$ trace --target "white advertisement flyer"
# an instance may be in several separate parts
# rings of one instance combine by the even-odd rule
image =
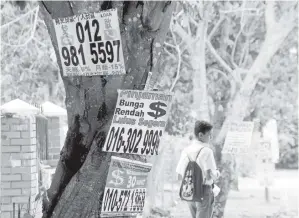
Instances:
[[[63,76],[83,76],[106,75],[116,75],[125,74],[125,69],[122,46],[117,10],[115,9],[108,10],[95,13],[88,13],[62,18],[53,19],[58,45],[60,58],[63,71]]]
[[[232,154],[241,153],[248,153],[251,144],[254,125],[254,123],[252,122],[243,121],[239,122],[231,122],[226,137],[222,153],[234,153]]]
[[[117,157],[112,157],[105,188],[102,205],[101,213],[101,217],[134,217],[143,212],[145,202],[146,194],[147,178],[152,166],[151,164]]]
[[[173,93],[167,93],[155,91],[127,90],[118,90],[118,97],[112,122],[104,144],[101,150],[108,152],[126,153],[142,155],[158,155],[158,148],[166,126],[173,96]]]

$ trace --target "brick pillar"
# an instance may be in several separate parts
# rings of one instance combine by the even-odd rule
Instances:
[[[13,213],[13,203],[16,203],[16,211],[18,203],[23,205],[22,215],[27,211],[23,210],[29,208],[32,210],[34,205],[33,203],[38,189],[37,166],[36,139],[35,117],[26,117],[16,116],[14,117],[3,117],[1,120],[1,191],[1,217],[11,218]],[[17,210],[14,214],[17,215]],[[30,198],[30,205],[29,202],[29,196]]]
[[[60,118],[57,116],[50,116],[52,117],[47,117],[48,119],[48,159],[51,160],[59,160],[60,154],[60,146],[61,142],[60,138],[62,137],[61,134],[60,128],[61,128],[60,122]]]

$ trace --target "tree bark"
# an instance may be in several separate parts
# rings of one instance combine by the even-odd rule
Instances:
[[[100,151],[103,144],[112,119],[117,98],[117,89],[143,89],[149,71],[155,73],[154,69],[169,25],[173,6],[170,2],[119,2],[114,1],[90,2],[46,1],[48,2],[40,2],[43,16],[54,47],[59,66],[62,74],[61,63],[52,18],[65,17],[86,12],[96,12],[112,8],[117,8],[118,12],[125,64],[127,74],[115,76],[71,77],[62,77],[66,93],[66,105],[68,116],[68,133],[52,183],[43,204],[43,217],[75,218],[84,217],[99,217],[104,189],[110,161],[112,154]],[[145,156],[123,154],[114,155],[135,160],[145,161]]]

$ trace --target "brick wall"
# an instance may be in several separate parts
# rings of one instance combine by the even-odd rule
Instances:
[[[15,116],[10,118],[4,117],[1,118],[1,188],[1,217],[10,218],[12,217],[13,203],[18,203],[23,204],[24,209],[28,208],[29,197],[31,197],[30,209],[33,209],[33,202],[37,193],[38,187],[36,143],[36,132],[35,117],[20,117]]]

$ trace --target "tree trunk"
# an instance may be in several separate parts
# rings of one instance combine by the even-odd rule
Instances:
[[[191,64],[193,68],[193,109],[196,113],[197,116],[196,119],[210,121],[208,103],[207,89],[206,70],[205,51],[206,45],[205,47],[206,34],[207,26],[206,21],[201,21],[198,27],[198,34],[200,38],[198,42],[195,42],[192,48],[193,52],[192,53],[192,60]]]
[[[264,70],[265,70],[268,63],[279,48],[281,44],[291,31],[294,27],[292,23],[287,26],[283,26],[281,22],[268,29],[264,42],[259,53],[242,84],[241,88],[236,96],[232,101],[232,106],[228,113],[220,131],[215,141],[216,156],[217,162],[217,166],[221,166],[221,177],[218,184],[221,189],[221,193],[217,196],[216,201],[214,213],[214,218],[223,218],[224,214],[224,210],[232,179],[232,176],[234,169],[233,165],[234,161],[232,156],[228,154],[221,154],[221,152],[223,145],[228,126],[231,121],[242,121],[246,115],[250,101],[250,97],[258,81],[263,75]]]
[[[61,156],[50,188],[44,201],[43,208],[44,217],[74,218],[89,217],[99,217],[101,209],[102,198],[107,176],[109,164],[112,154],[100,151],[112,120],[117,97],[117,89],[143,89],[149,71],[153,72],[166,34],[169,26],[173,5],[168,2],[126,2],[106,1],[100,2],[90,1],[84,2],[48,1],[39,3],[53,44],[61,73],[62,71],[61,64],[52,18],[65,17],[86,12],[96,12],[112,8],[117,8],[118,12],[125,64],[127,74],[114,76],[72,77],[63,77],[66,94],[66,105],[68,116],[68,131],[64,147],[61,152]],[[146,161],[144,156],[124,154],[116,154],[116,156],[137,160]]]

